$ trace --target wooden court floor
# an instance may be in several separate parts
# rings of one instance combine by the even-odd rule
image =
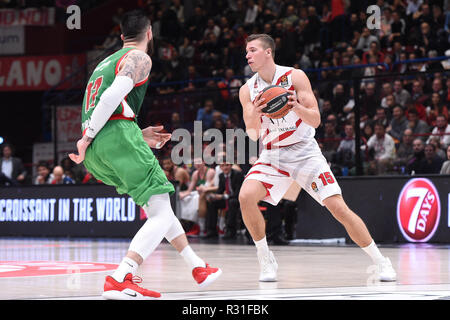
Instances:
[[[162,299],[173,300],[248,300],[303,300],[323,299],[328,300],[421,300],[450,299],[450,246],[420,244],[380,245],[381,252],[390,258],[398,274],[398,281],[394,283],[380,283],[375,280],[374,269],[368,256],[359,248],[351,245],[327,245],[295,244],[287,246],[271,246],[279,265],[278,282],[270,283],[258,283],[259,268],[254,246],[245,244],[215,243],[207,243],[195,238],[191,243],[194,250],[211,265],[220,267],[224,273],[215,283],[203,290],[197,287],[184,261],[168,243],[163,242],[141,267],[138,274],[143,278],[142,286],[162,293]],[[128,248],[129,240],[85,240],[0,239],[0,288],[0,300],[16,299],[91,300],[102,299],[101,295],[105,276],[112,273]]]

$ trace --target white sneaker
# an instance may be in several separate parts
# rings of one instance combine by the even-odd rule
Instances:
[[[379,280],[388,282],[389,281],[396,281],[397,276],[395,271],[393,267],[392,266],[390,259],[386,257],[384,261],[378,264],[378,268]]]
[[[269,251],[268,254],[266,254],[259,252],[257,253],[260,266],[260,274],[259,281],[264,282],[272,282],[277,281],[277,273],[278,265],[272,252],[273,251]]]

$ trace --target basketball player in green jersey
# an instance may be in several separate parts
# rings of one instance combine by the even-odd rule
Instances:
[[[85,167],[98,179],[109,185],[115,186],[119,194],[129,194],[137,204],[143,207],[147,215],[148,219],[131,241],[128,251],[116,271],[105,279],[103,297],[107,299],[144,299],[159,298],[161,294],[138,286],[135,274],[139,266],[156,248],[163,238],[167,239],[178,251],[192,270],[192,275],[201,288],[211,283],[220,276],[221,270],[210,266],[197,256],[189,245],[182,226],[174,214],[170,204],[169,193],[174,191],[173,185],[169,182],[150,148],[161,148],[172,135],[161,133],[162,127],[151,127],[141,130],[135,122],[145,95],[152,63],[151,59],[147,53],[147,48],[153,39],[150,20],[143,12],[135,10],[124,14],[121,23],[123,47],[102,61],[93,72],[87,85],[82,108],[82,128],[83,136],[77,143],[78,154],[69,154],[70,158],[77,163],[84,162]]]

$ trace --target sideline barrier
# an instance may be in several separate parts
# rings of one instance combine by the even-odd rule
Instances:
[[[450,209],[449,205],[450,191],[450,175],[428,175],[427,176],[345,177],[337,177],[343,196],[349,207],[361,217],[366,224],[373,238],[377,242],[393,243],[412,242],[450,243]],[[351,241],[342,225],[333,218],[326,208],[322,207],[303,190],[297,199],[298,207],[298,217],[296,237],[300,239],[310,239],[345,238],[347,243]]]
[[[50,185],[46,186],[13,187],[0,189],[0,236],[65,237],[131,237],[145,221],[145,216],[141,216],[140,208],[127,196],[118,195],[113,187],[102,185],[65,185],[59,186]]]
[[[139,207],[127,196],[118,195],[113,187],[102,185],[69,185],[57,186],[38,186],[0,188],[0,236],[51,237],[89,237],[93,238],[110,237],[131,238],[145,221],[146,217]],[[393,243],[419,242],[442,243],[450,243],[450,175],[429,175],[424,176],[356,177],[337,177],[348,206],[363,219],[376,242]],[[318,239],[345,238],[347,242],[351,241],[340,223],[336,221],[328,211],[313,200],[304,190],[297,199],[298,206],[297,239]],[[172,206],[177,209],[177,205],[173,200]],[[174,192],[172,200],[176,197]]]

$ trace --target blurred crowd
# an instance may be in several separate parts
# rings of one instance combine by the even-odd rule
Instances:
[[[365,175],[396,174],[447,173],[448,147],[450,143],[449,109],[450,103],[450,80],[448,60],[420,60],[444,56],[449,49],[450,25],[450,0],[392,0],[364,1],[334,0],[269,0],[265,1],[243,0],[212,1],[192,0],[137,0],[137,5],[148,12],[151,19],[154,38],[152,58],[153,62],[150,85],[141,120],[145,125],[159,120],[169,132],[182,128],[193,132],[195,120],[201,121],[203,131],[212,128],[221,130],[244,128],[238,96],[239,87],[252,75],[245,58],[245,38],[252,33],[268,33],[276,40],[275,60],[277,64],[291,66],[305,70],[310,78],[323,118],[315,138],[336,175],[355,175],[355,103],[360,108],[361,152]],[[115,26],[99,48],[121,45],[118,23],[124,10],[119,7],[112,19]],[[89,174],[84,168],[75,170],[65,158],[66,164],[57,166],[70,181],[83,184]],[[380,10],[380,24],[371,30],[366,7],[375,3]],[[160,158],[169,156],[173,143],[156,153]],[[36,177],[28,177],[20,182],[36,183]],[[54,174],[52,166],[44,181]],[[12,178],[8,168],[6,178]],[[403,63],[411,59],[414,63]]]
[[[449,114],[450,90],[449,62],[438,58],[449,54],[450,22],[450,1],[395,0],[389,1],[348,1],[342,0],[320,1],[282,1],[278,0],[260,1],[139,1],[141,8],[148,11],[153,23],[153,32],[155,37],[152,75],[147,114],[148,123],[165,113],[164,123],[168,132],[181,127],[192,131],[194,119],[202,121],[203,129],[213,128],[222,130],[244,128],[238,96],[238,89],[252,74],[245,60],[245,39],[251,33],[268,33],[276,42],[275,60],[277,64],[303,69],[309,75],[322,115],[322,122],[315,135],[336,175],[355,175],[355,103],[360,109],[361,155],[365,175],[388,174],[439,173],[445,160],[450,138]],[[380,24],[374,29],[368,22],[367,6],[376,4],[380,10]]]

